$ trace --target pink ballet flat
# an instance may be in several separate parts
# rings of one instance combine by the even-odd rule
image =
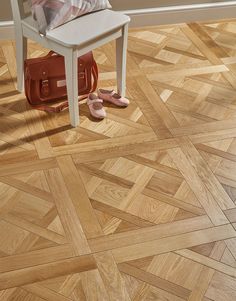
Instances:
[[[97,97],[97,96],[98,95],[90,93],[87,100],[87,104],[89,108],[91,115],[95,118],[100,119],[104,119],[106,117],[106,113],[104,108],[103,107],[103,100]]]
[[[120,96],[120,95],[113,90],[109,91],[109,90],[102,89],[98,89],[98,97],[117,106],[122,107],[127,107],[129,104],[130,103],[128,99]]]

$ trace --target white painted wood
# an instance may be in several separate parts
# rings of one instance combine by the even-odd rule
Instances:
[[[13,40],[14,38],[14,25],[13,21],[3,21],[1,22],[0,23],[0,40]]]
[[[129,17],[120,13],[109,10],[103,10],[92,14],[85,15],[71,22],[69,22],[48,32],[47,34],[47,38],[54,41],[64,45],[65,46],[75,46],[79,45],[80,47],[94,40],[99,40],[99,38],[108,34],[116,30],[121,28],[130,21]]]
[[[117,78],[117,85],[118,93],[123,97],[125,96],[126,90],[126,71],[127,57],[126,53],[127,53],[128,30],[128,25],[126,25],[122,28],[123,33],[120,38],[119,37],[116,41],[116,50]]]
[[[27,38],[24,37],[23,34],[21,22],[21,16],[20,12],[22,8],[18,7],[18,2],[11,0],[11,1],[13,16],[15,24],[15,33],[16,49],[16,53],[17,73],[17,88],[19,92],[23,92],[24,88],[24,61],[27,57]]]
[[[69,104],[70,119],[72,127],[77,127],[79,123],[79,111],[78,106],[79,108],[78,101],[78,73],[77,54],[77,50],[75,50],[71,48],[70,50],[69,48],[65,57],[66,78]]]
[[[27,37],[26,39],[23,35],[17,34],[16,35],[16,53],[17,71],[17,89],[19,92],[23,92],[24,90],[24,62],[27,57]]]
[[[26,39],[28,38],[35,41],[43,46],[52,50],[64,56],[65,58],[67,88],[71,126],[76,127],[79,122],[78,96],[77,63],[77,52],[79,56],[112,40],[121,38],[123,42],[118,42],[120,50],[125,52],[121,54],[119,77],[118,81],[122,91],[124,91],[125,83],[125,67],[126,61],[127,29],[130,18],[120,13],[109,10],[105,10],[86,15],[48,32],[46,36],[40,35],[35,22],[31,16],[25,16],[23,12],[23,0],[11,0],[13,15],[15,26],[15,32],[17,48],[17,66],[18,90],[22,92],[23,86],[23,61],[26,56]]]

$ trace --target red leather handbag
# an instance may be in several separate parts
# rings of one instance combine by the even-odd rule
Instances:
[[[64,57],[52,51],[47,54],[47,56],[38,58],[29,59],[25,60],[24,68],[25,84],[25,92],[28,102],[37,109],[52,112],[59,112],[68,107],[68,101],[65,101],[56,106],[48,105],[49,104],[57,103],[67,98],[67,94],[65,68]],[[88,94],[95,91],[97,87],[98,77],[98,69],[92,53],[92,51],[78,58],[78,88],[80,99],[86,98]]]

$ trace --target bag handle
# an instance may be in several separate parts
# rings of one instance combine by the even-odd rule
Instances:
[[[59,54],[53,51],[51,51],[44,57],[46,58],[54,56],[61,56]]]

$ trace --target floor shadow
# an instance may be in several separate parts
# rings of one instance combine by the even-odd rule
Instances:
[[[16,77],[12,77],[8,79],[0,79],[0,84],[4,84],[2,85],[12,83],[17,80]]]
[[[15,90],[13,91],[12,91],[0,94],[0,103],[2,98],[6,98],[11,96],[15,96],[21,93],[16,90]]]
[[[56,127],[58,128],[48,130],[44,132],[35,135],[27,136],[25,139],[24,137],[19,140],[15,140],[10,144],[6,143],[6,144],[0,146],[0,151],[4,151],[14,147],[16,146],[14,144],[20,145],[18,146],[25,144],[23,143],[28,143],[33,142],[36,140],[38,140],[45,137],[49,137],[56,134],[66,131],[74,128],[70,125],[63,125],[65,126]]]

